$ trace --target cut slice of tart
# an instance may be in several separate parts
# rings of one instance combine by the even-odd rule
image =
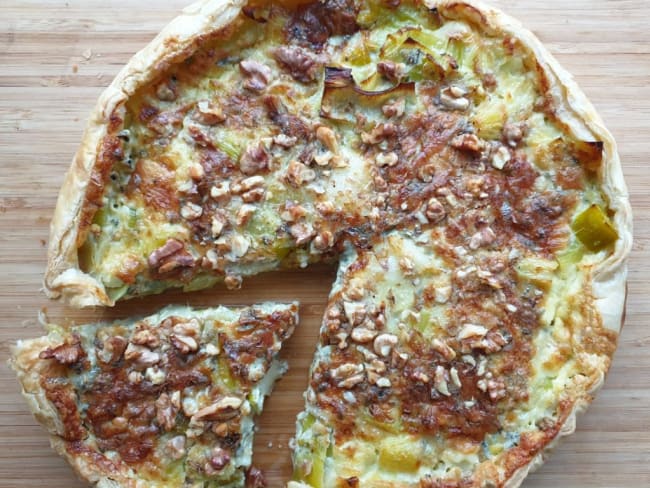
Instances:
[[[274,383],[288,368],[277,356],[282,344],[292,333],[298,321],[298,305],[265,303],[247,308],[216,308],[197,310],[186,307],[167,307],[157,314],[143,319],[65,328],[50,324],[48,336],[19,342],[14,348],[11,363],[23,387],[23,393],[35,417],[49,431],[52,447],[68,461],[82,479],[107,487],[192,487],[215,486],[243,487],[249,477],[260,476],[251,467],[255,415],[261,413],[265,396],[270,393]]]
[[[468,488],[518,486],[529,470],[541,462],[546,449],[575,428],[575,413],[584,409],[603,380],[615,348],[615,333],[593,318],[592,296],[588,279],[593,259],[578,248],[543,258],[522,244],[504,247],[499,244],[507,237],[497,221],[464,246],[464,238],[435,229],[418,232],[392,232],[366,251],[350,251],[344,258],[326,310],[303,412],[298,419],[294,455],[295,480],[290,488],[374,487]]]

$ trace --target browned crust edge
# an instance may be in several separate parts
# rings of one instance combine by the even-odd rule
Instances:
[[[22,394],[35,418],[48,431],[50,443],[53,449],[68,462],[80,479],[95,483],[106,488],[123,486],[107,477],[111,475],[115,478],[122,478],[122,472],[106,473],[84,456],[76,456],[68,452],[65,441],[63,437],[65,430],[57,410],[47,398],[45,392],[39,383],[42,377],[47,376],[50,363],[39,358],[40,352],[49,347],[54,347],[60,344],[64,338],[52,331],[49,335],[34,339],[17,341],[19,342],[11,348],[11,358],[8,364],[15,372],[22,387]]]

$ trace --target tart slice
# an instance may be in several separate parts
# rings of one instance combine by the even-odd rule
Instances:
[[[342,259],[340,272],[331,294],[312,367],[304,412],[299,415],[294,454],[294,479],[289,488],[373,487],[466,488],[515,488],[544,458],[546,450],[575,429],[575,415],[586,407],[603,380],[616,345],[614,334],[599,320],[593,320],[592,294],[588,279],[591,259],[582,246],[544,258],[523,245],[501,246],[504,230],[497,221],[480,231],[466,248],[455,235],[434,229],[419,232],[397,231],[386,235],[367,251],[352,250]]]
[[[11,363],[23,387],[23,393],[35,417],[50,433],[52,447],[66,459],[81,478],[104,487],[244,486],[248,479],[261,476],[251,465],[255,415],[262,411],[264,398],[288,366],[276,357],[282,344],[292,333],[298,321],[298,304],[267,304],[245,308],[217,308],[198,310],[185,307],[169,307],[145,319],[63,328],[52,324],[48,336],[19,342],[14,348]]]

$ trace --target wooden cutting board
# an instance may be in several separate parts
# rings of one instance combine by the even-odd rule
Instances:
[[[230,293],[220,288],[192,295],[172,294],[144,301],[133,300],[111,310],[77,311],[46,300],[40,290],[50,218],[63,175],[80,139],[85,120],[98,95],[132,54],[145,45],[185,4],[185,0],[150,2],[130,0],[1,0],[0,5],[0,335],[0,487],[82,487],[67,466],[49,448],[46,433],[35,423],[20,395],[16,380],[4,363],[14,339],[42,335],[36,316],[44,306],[53,322],[64,318],[77,322],[152,312],[163,303],[238,304],[270,299],[301,299],[302,324],[284,352],[292,370],[278,385],[263,414],[256,440],[255,463],[265,468],[271,487],[280,487],[290,473],[288,444],[292,435],[327,293],[334,276],[334,268],[315,267],[303,272],[278,273],[247,280],[242,293]],[[650,11],[647,0],[499,0],[492,2],[523,21],[574,74],[618,140],[635,214],[635,245],[630,267],[627,321],[609,378],[588,413],[579,419],[577,433],[559,446],[548,463],[525,482],[524,487],[611,488],[650,487],[650,284],[650,134]]]

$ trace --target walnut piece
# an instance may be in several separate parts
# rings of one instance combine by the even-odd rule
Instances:
[[[186,250],[183,242],[173,238],[169,238],[165,244],[151,253],[148,258],[148,263],[151,268],[161,274],[168,273],[182,267],[191,267],[195,265],[194,257]]]
[[[179,410],[178,406],[173,404],[172,399],[167,393],[162,393],[155,402],[156,412],[156,419],[159,425],[166,431],[172,430],[175,424],[176,416]]]
[[[47,348],[38,355],[40,359],[54,359],[61,364],[66,365],[74,364],[85,357],[86,355],[81,346],[81,341],[78,335],[74,335],[71,340],[64,343],[54,348]]]
[[[253,175],[269,168],[270,160],[270,155],[263,144],[259,143],[259,144],[247,147],[239,162],[239,167],[241,172],[246,175]]]
[[[320,67],[320,63],[309,51],[297,46],[280,46],[272,52],[275,59],[282,68],[288,71],[293,78],[304,83],[313,82],[316,78]]]
[[[247,79],[244,83],[244,87],[249,90],[260,93],[266,88],[272,77],[273,73],[269,67],[259,62],[252,60],[244,60],[239,63],[240,70]]]

